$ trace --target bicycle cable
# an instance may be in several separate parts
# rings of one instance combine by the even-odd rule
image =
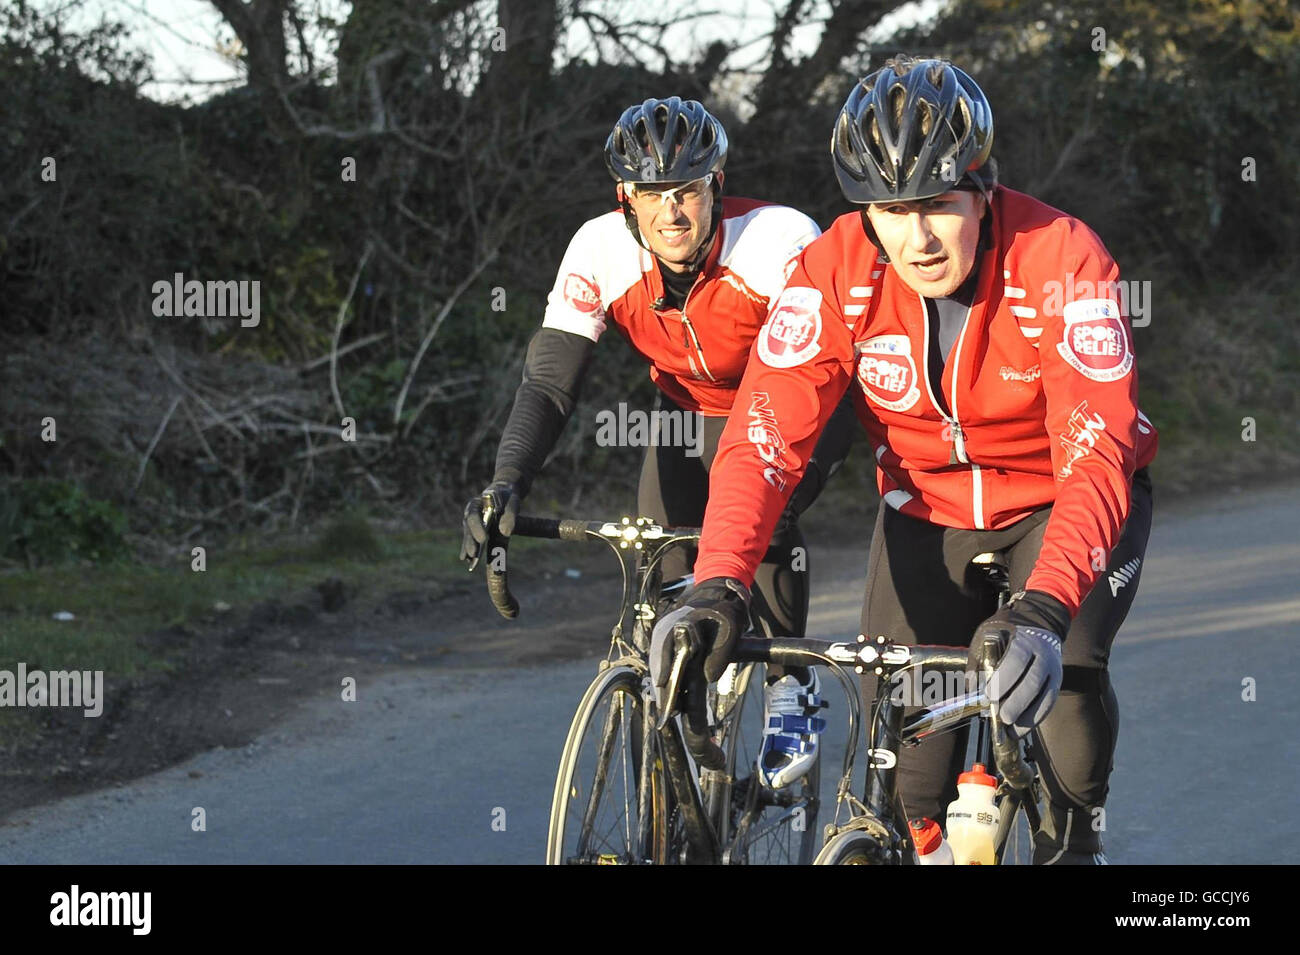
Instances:
[[[626,607],[631,588],[627,564],[617,546],[607,537],[588,528],[584,531],[587,536],[600,540],[609,546],[618,559],[622,577],[622,597],[620,603],[621,608]],[[616,626],[621,628],[624,611],[621,610]]]

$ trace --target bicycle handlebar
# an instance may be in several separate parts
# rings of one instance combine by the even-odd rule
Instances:
[[[511,620],[518,616],[519,605],[509,588],[506,554],[510,537],[514,536],[571,541],[583,541],[594,537],[612,542],[616,540],[625,545],[644,540],[666,543],[699,539],[700,528],[678,528],[669,530],[640,518],[636,523],[625,517],[621,522],[545,518],[521,515],[516,517],[510,536],[495,534],[490,536],[487,547],[487,583],[489,596],[494,607],[501,616]]]
[[[582,521],[562,519],[554,519],[526,516],[516,517],[512,535],[539,538],[559,539],[570,541],[580,541],[586,539],[588,524]]]
[[[966,648],[931,645],[895,646],[891,644],[832,642],[803,638],[770,639],[743,637],[738,640],[733,656],[736,661],[794,666],[815,666],[830,663],[852,666],[861,670],[881,666],[893,670],[905,666],[929,667],[946,671],[962,671],[967,669],[970,659]],[[961,699],[962,707],[989,707],[990,712],[994,761],[1005,782],[1014,789],[1025,790],[1032,784],[1033,774],[1024,760],[1019,740],[1000,722],[995,706],[981,690]],[[987,678],[1005,648],[1005,641],[993,638],[979,649],[976,658]]]

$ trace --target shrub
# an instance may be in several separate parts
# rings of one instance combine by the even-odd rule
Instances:
[[[0,490],[0,556],[23,560],[30,566],[83,559],[99,563],[125,559],[130,553],[124,538],[126,519],[122,512],[108,502],[89,497],[77,486],[65,480],[15,480]]]

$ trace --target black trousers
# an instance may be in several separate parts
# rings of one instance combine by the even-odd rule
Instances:
[[[999,552],[1008,563],[1013,593],[1021,591],[1037,559],[1051,508],[1046,508],[1001,531],[946,528],[904,515],[882,503],[874,530],[862,620],[863,632],[871,637],[882,634],[899,643],[969,646],[976,627],[995,611],[994,599],[979,573],[968,564],[977,553]],[[1111,644],[1135,597],[1152,519],[1152,487],[1145,468],[1134,474],[1131,511],[1105,570],[1083,602],[1063,644],[1063,686],[1056,704],[1036,732],[1039,745],[1034,752],[1050,803],[1057,810],[1091,811],[1105,802],[1119,727],[1118,705],[1107,672]],[[968,732],[938,734],[898,754],[898,786],[908,817],[942,820],[948,803],[956,797],[956,777],[963,769]],[[1080,848],[1091,852],[1091,827],[1080,827]],[[864,700],[874,699],[875,685],[863,683]]]
[[[701,416],[702,434],[698,450],[681,446],[648,447],[643,461],[638,490],[638,513],[669,526],[699,526],[703,522],[709,491],[709,473],[727,418]],[[768,637],[803,637],[809,607],[808,560],[804,537],[793,520],[778,532],[777,545],[756,572],[751,606],[756,625]],[[689,574],[696,555],[695,548],[677,548],[664,560],[664,580]],[[680,411],[674,403],[661,394],[655,410]],[[769,674],[779,676],[781,671],[774,667]]]

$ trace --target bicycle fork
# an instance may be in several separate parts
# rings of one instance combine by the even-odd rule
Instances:
[[[667,763],[668,773],[674,791],[676,807],[681,814],[686,836],[686,863],[712,865],[719,863],[719,850],[715,832],[703,813],[701,796],[695,784],[696,770],[688,756],[680,733],[674,725],[660,731],[660,749]]]

